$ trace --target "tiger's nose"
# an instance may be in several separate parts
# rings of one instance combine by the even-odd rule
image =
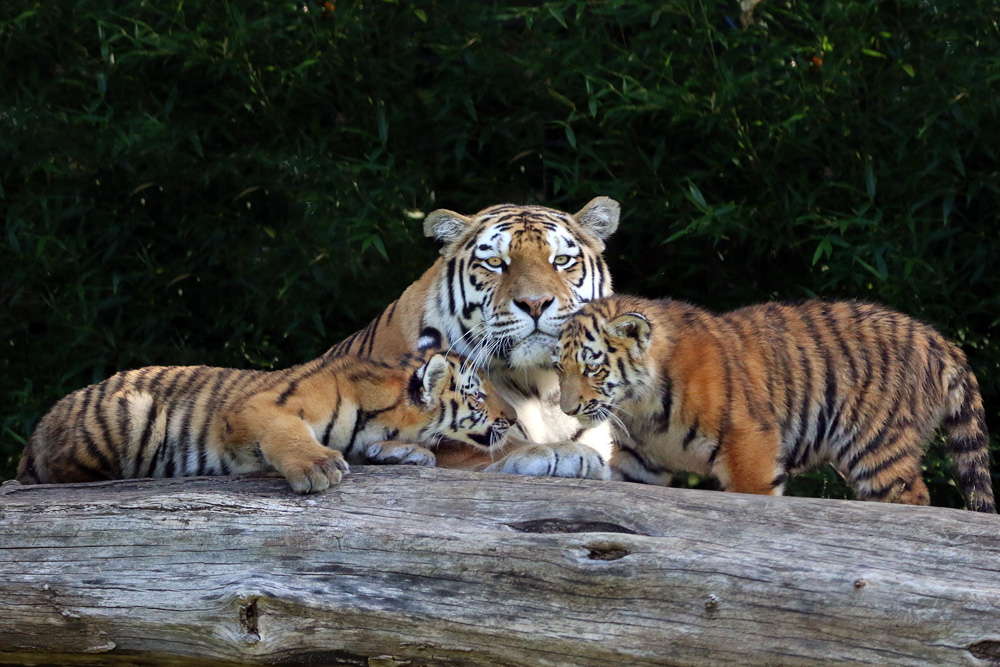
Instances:
[[[549,296],[538,298],[519,298],[513,300],[514,304],[520,309],[529,314],[533,319],[537,321],[543,313],[553,302],[554,298]]]
[[[580,413],[583,408],[584,403],[582,397],[575,400],[566,394],[561,394],[561,409],[566,415],[574,416],[579,413]]]

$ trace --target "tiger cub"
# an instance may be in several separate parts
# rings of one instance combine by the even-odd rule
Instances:
[[[435,465],[435,455],[427,448],[446,438],[484,449],[499,445],[509,425],[498,399],[485,396],[478,374],[463,372],[459,357],[427,352],[391,364],[351,357],[320,359],[287,369],[269,372],[206,367],[150,367],[122,372],[100,383],[78,390],[59,401],[39,422],[21,458],[17,479],[24,484],[77,482],[126,478],[237,474],[276,469],[298,493],[320,492],[339,482],[351,462]]]
[[[988,462],[988,438],[978,384],[962,352],[933,328],[912,318],[877,305],[852,301],[813,300],[798,304],[768,303],[717,315],[677,300],[654,301],[620,295],[589,302],[562,326],[559,363],[561,408],[587,426],[609,419],[624,431],[611,462],[616,478],[655,484],[669,484],[671,471],[685,470],[715,477],[726,491],[781,495],[787,474],[830,463],[845,476],[859,499],[928,505],[929,493],[919,473],[922,447],[942,419],[970,510],[996,512]]]

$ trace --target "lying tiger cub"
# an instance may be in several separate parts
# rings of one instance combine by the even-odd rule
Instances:
[[[20,462],[17,479],[24,484],[77,482],[125,478],[236,474],[276,469],[298,493],[318,493],[339,482],[351,462],[435,465],[435,455],[428,449],[443,438],[460,441],[485,450],[500,444],[509,425],[502,412],[504,406],[484,394],[478,374],[462,371],[460,358],[427,351],[420,355],[408,355],[395,365],[352,357],[320,359],[284,370],[270,372],[206,367],[151,367],[126,371],[64,397],[43,417],[31,437]]]
[[[988,437],[979,385],[960,349],[926,324],[880,306],[853,301],[807,301],[798,305],[771,303],[716,315],[682,302],[649,300],[620,295],[586,303],[561,329],[559,370],[562,409],[586,426],[612,418],[623,429],[611,465],[616,478],[665,485],[673,471],[684,470],[715,477],[727,491],[780,495],[788,473],[830,463],[842,473],[860,499],[928,505],[929,494],[920,472],[921,448],[942,419],[970,510],[996,512],[988,464]]]

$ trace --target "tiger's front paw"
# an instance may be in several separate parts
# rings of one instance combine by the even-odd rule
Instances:
[[[608,480],[612,477],[610,468],[598,452],[589,446],[574,442],[565,442],[551,445],[533,444],[522,447],[487,467],[484,471],[512,474]]]
[[[378,441],[369,445],[365,451],[366,461],[374,464],[397,465],[412,465],[434,467],[436,463],[435,454],[428,449],[418,445],[396,441]]]
[[[302,461],[285,462],[280,470],[295,492],[304,494],[321,492],[340,483],[344,473],[348,472],[349,467],[340,451],[322,448],[314,454],[310,453],[310,458]]]

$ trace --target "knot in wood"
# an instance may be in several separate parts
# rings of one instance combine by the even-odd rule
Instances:
[[[629,549],[622,545],[605,542],[592,544],[588,548],[588,558],[592,560],[611,561],[621,559],[630,554]]]
[[[967,647],[969,652],[977,659],[985,661],[991,665],[1000,665],[1000,641],[990,640],[984,640],[972,644]]]
[[[239,612],[239,620],[243,632],[241,637],[245,644],[252,645],[258,643],[261,639],[259,634],[258,623],[259,612],[257,604],[259,598],[253,597],[245,604],[241,605]]]
[[[714,593],[710,593],[705,602],[705,609],[710,612],[718,609],[721,605],[721,601],[719,597]]]
[[[854,584],[853,584],[855,588],[860,590],[866,586],[868,582],[864,578],[860,578],[856,580],[855,579]]]

